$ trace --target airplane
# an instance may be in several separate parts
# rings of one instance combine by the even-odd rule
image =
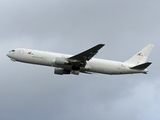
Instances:
[[[154,46],[153,44],[150,44],[145,47],[139,52],[129,59],[123,62],[107,60],[95,58],[93,58],[98,52],[105,44],[99,44],[85,51],[75,55],[70,55],[66,54],[56,53],[46,51],[42,51],[30,49],[20,48],[9,51],[10,52],[6,55],[13,61],[14,61],[32,64],[48,66],[55,67],[54,73],[58,75],[70,74],[79,75],[79,73],[84,73],[88,74],[97,73],[113,75],[125,74],[129,74],[142,73],[147,74],[148,70],[146,68],[151,64],[153,63],[149,62],[146,62],[146,61],[152,50]]]

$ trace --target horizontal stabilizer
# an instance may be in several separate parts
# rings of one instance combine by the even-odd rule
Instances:
[[[147,68],[150,64],[153,64],[151,62],[148,62],[138,65],[135,66],[130,68],[130,69],[134,69],[143,70]]]

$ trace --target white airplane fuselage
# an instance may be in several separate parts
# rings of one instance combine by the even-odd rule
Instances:
[[[41,51],[29,49],[19,48],[20,49],[15,49],[13,53],[12,51],[7,54],[7,56],[11,58],[12,61],[16,61],[26,63],[41,65],[54,67],[68,69],[66,70],[71,70],[71,66],[66,64],[57,64],[56,62],[56,58],[64,58],[66,59],[72,56],[72,55],[63,54],[50,52]],[[116,74],[128,74],[141,73],[145,73],[149,72],[145,69],[143,70],[129,69],[134,66],[134,65],[123,62],[114,61],[101,59],[93,58],[91,60],[87,61],[87,63],[85,67],[80,67],[80,72],[90,72],[106,74],[111,74],[109,75]]]

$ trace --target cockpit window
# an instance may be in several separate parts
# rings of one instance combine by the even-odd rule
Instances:
[[[15,52],[15,50],[11,50],[10,52]]]

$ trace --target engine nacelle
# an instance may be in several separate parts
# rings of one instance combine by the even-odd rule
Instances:
[[[70,71],[68,71],[63,68],[55,68],[54,74],[62,75],[65,74],[70,74]]]
[[[72,69],[71,74],[78,75],[79,75],[80,71],[74,70],[73,71]]]
[[[55,64],[60,65],[68,64],[68,62],[65,58],[61,57],[56,57],[55,62]]]

